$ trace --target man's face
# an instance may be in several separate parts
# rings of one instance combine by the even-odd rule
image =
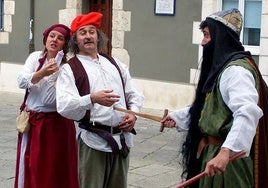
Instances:
[[[207,26],[206,27],[205,26],[203,30],[202,28],[203,36],[203,38],[201,44],[203,46],[207,44],[211,41],[211,38],[209,30]]]
[[[88,26],[84,26],[78,29],[76,33],[77,40],[77,44],[79,49],[79,54],[84,55],[91,55],[97,53],[97,42],[98,38],[97,31],[96,27],[92,25],[86,25]]]

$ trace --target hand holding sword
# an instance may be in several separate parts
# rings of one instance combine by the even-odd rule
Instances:
[[[168,114],[168,110],[166,109],[165,108],[163,118],[156,116],[148,114],[135,112],[133,111],[122,108],[117,107],[113,107],[114,110],[123,112],[135,115],[141,117],[155,121],[159,122],[161,123],[160,128],[160,132],[163,132],[165,126],[164,125],[162,121],[167,115]]]
[[[176,188],[183,188],[202,178],[208,175],[206,173],[204,170],[203,172],[186,181],[181,184],[180,183],[177,187],[176,185]],[[230,156],[229,162],[231,162],[243,156],[244,154],[245,156],[246,151],[242,150],[242,151],[236,154],[231,157]]]

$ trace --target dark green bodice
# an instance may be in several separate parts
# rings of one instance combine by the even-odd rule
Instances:
[[[250,71],[253,75],[255,79],[255,84],[257,89],[258,78],[257,74],[253,68],[243,59],[239,59],[228,64],[218,77],[213,87],[212,92],[207,94],[205,102],[204,107],[201,113],[201,117],[199,121],[199,126],[203,134],[218,137],[223,138],[224,140],[232,126],[233,118],[231,110],[226,106],[222,98],[219,88],[219,81],[223,71],[228,67],[234,65],[243,67]],[[253,160],[249,157],[245,157],[236,160],[231,163],[229,163],[224,173],[218,176],[215,176],[210,178],[206,177],[201,179],[199,183],[199,187],[202,188],[252,188],[254,182],[253,173]],[[202,171],[205,169],[206,163],[216,156],[221,148],[221,145],[213,144],[208,144],[203,150],[201,157],[202,157]]]
[[[205,102],[204,107],[201,113],[201,116],[199,122],[199,126],[201,130],[201,132],[205,135],[209,135],[218,137],[225,138],[231,128],[233,119],[231,110],[226,106],[222,98],[219,87],[219,82],[222,72],[217,79],[215,84],[214,85],[211,93],[207,93]],[[249,70],[253,75],[256,81],[258,80],[258,78],[257,74],[253,68],[244,60],[243,59],[239,59],[228,64],[224,70],[228,67],[233,65],[240,66],[241,66]],[[257,87],[257,82],[254,83],[256,83],[256,89]]]

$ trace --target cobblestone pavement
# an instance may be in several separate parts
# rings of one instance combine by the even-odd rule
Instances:
[[[160,123],[145,119],[139,118],[135,126],[137,134],[134,138],[135,139],[134,143],[135,145],[130,154],[130,166],[128,176],[128,188],[175,188],[181,181],[180,177],[181,171],[179,164],[179,153],[178,153],[180,141],[183,135],[183,134],[171,129],[165,129],[161,134],[159,131]],[[4,92],[0,92],[0,188],[12,188],[14,183],[14,176],[16,155],[17,133],[15,126],[15,119],[19,110],[19,106],[23,99],[23,94]],[[153,109],[143,109],[142,112],[153,114],[161,117],[163,113],[162,111]]]

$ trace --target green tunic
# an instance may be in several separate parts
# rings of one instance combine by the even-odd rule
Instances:
[[[203,110],[202,109],[201,116],[199,122],[199,126],[203,134],[221,138],[225,139],[228,133],[231,128],[233,120],[232,112],[225,104],[222,98],[219,88],[219,82],[222,72],[217,79],[215,83],[211,92],[207,94]],[[254,184],[253,171],[253,162],[251,157],[244,157],[236,160],[228,164],[225,171],[221,175],[212,177],[206,177],[201,179],[199,186],[201,188],[241,188],[252,188]],[[205,168],[207,162],[217,155],[221,148],[221,145],[212,144],[208,144],[203,150],[201,155],[202,159],[202,172]],[[254,69],[243,59],[240,59],[229,63],[226,68],[232,65],[242,66],[250,71],[253,75],[256,81],[256,88],[257,86],[258,76]]]

